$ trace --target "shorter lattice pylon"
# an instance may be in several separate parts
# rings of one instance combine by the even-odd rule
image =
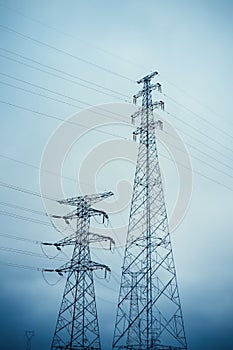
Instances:
[[[31,348],[31,341],[33,336],[35,336],[35,332],[30,330],[31,331],[25,331],[26,343],[26,350],[30,350]]]
[[[102,216],[103,220],[108,219],[108,215],[103,211],[92,208],[91,205],[112,195],[112,192],[107,192],[94,195],[90,195],[68,199],[58,203],[72,205],[76,207],[76,209],[64,216],[52,216],[58,218],[63,218],[68,224],[71,219],[77,219],[77,232],[55,243],[43,243],[46,245],[54,245],[58,250],[67,245],[74,245],[74,250],[70,261],[56,269],[44,269],[49,272],[55,271],[60,275],[68,273],[67,280],[59,313],[52,343],[51,349],[75,349],[79,350],[84,349],[101,349],[94,285],[93,271],[101,269],[105,271],[105,276],[110,270],[108,266],[91,260],[90,247],[91,243],[106,241],[110,241],[110,249],[114,242],[112,238],[89,232],[90,222],[91,216]]]

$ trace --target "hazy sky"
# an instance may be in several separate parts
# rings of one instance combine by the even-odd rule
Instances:
[[[126,102],[138,91],[137,79],[155,70],[159,71],[158,81],[162,83],[166,110],[162,115],[177,131],[183,141],[192,161],[193,175],[192,197],[184,220],[172,234],[172,240],[187,339],[190,350],[231,350],[233,341],[232,313],[233,278],[232,271],[233,255],[232,214],[233,174],[233,125],[231,108],[233,85],[232,61],[233,1],[168,1],[144,0],[106,1],[42,0],[38,2],[26,0],[2,0],[0,4],[0,63],[0,97],[1,113],[0,148],[1,182],[39,192],[39,169],[42,155],[48,142],[61,123],[57,118],[66,119],[91,105]],[[58,256],[62,260],[48,260],[41,251],[39,241],[56,241],[62,237],[53,227],[5,215],[3,211],[49,223],[49,219],[33,212],[16,209],[5,204],[16,205],[44,212],[42,199],[0,185],[0,219],[1,331],[0,348],[5,350],[26,348],[25,330],[35,330],[35,336],[32,340],[32,350],[48,349],[51,343],[65,282],[64,278],[53,287],[46,284],[41,273],[35,268],[58,267],[64,263],[65,255]],[[89,123],[83,114],[77,116],[81,124],[87,122],[87,129],[77,128],[77,135],[87,132],[76,143],[72,144],[64,162],[63,175],[76,179],[81,171],[83,181],[82,188],[89,192],[93,189],[93,173],[96,177],[96,191],[111,190],[116,193],[116,200],[98,207],[108,210],[123,193],[123,186],[133,182],[134,164],[132,156],[135,149],[119,143],[131,138],[130,115],[125,115],[118,105],[115,113],[105,118],[106,111],[95,119],[98,124],[110,123],[99,128],[104,132],[88,132]],[[114,255],[95,248],[93,259],[102,261],[112,268],[112,277],[108,283],[96,276],[96,290],[103,350],[110,350],[118,294],[122,249],[117,249]],[[172,214],[179,189],[185,187],[186,183],[179,184],[176,168],[167,158],[169,154],[164,145],[158,143],[169,218]],[[115,228],[127,225],[130,195],[124,209],[112,216],[112,224]],[[63,178],[63,189],[67,196],[79,195],[80,185]],[[48,173],[49,195],[55,195],[55,176]],[[58,146],[50,165],[51,169],[62,147]],[[56,281],[57,276],[48,275],[49,282]],[[111,142],[118,142],[116,147],[109,147]],[[98,230],[100,225],[93,223],[93,228]],[[36,269],[21,268],[28,265]],[[61,135],[61,145],[65,142]],[[49,249],[51,255],[57,253]]]

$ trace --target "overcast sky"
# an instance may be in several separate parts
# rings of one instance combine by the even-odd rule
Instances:
[[[32,1],[1,0],[0,5],[0,63],[1,118],[0,139],[0,182],[39,192],[39,169],[43,153],[52,135],[61,135],[61,140],[47,164],[52,170],[67,135],[77,134],[77,139],[68,144],[69,152],[65,156],[62,172],[64,176],[75,179],[81,178],[80,184],[63,177],[62,184],[65,196],[77,196],[82,191],[92,193],[96,181],[95,191],[111,190],[116,194],[115,199],[97,206],[112,213],[111,224],[122,236],[117,240],[123,241],[128,218],[130,195],[135,166],[136,144],[131,145],[130,106],[117,105],[130,101],[139,88],[135,81],[156,69],[159,73],[158,81],[162,83],[166,110],[161,115],[180,136],[192,163],[192,174],[186,168],[187,181],[192,178],[192,196],[184,219],[171,235],[187,339],[190,350],[231,350],[233,341],[232,316],[233,308],[232,255],[233,241],[232,229],[233,159],[233,135],[232,106],[233,76],[232,65],[233,1],[181,1],[153,0],[98,1],[50,0]],[[35,330],[35,336],[32,340],[32,350],[48,349],[51,343],[65,282],[65,277],[53,287],[47,284],[38,268],[58,267],[64,263],[65,255],[59,255],[55,261],[45,257],[40,247],[39,241],[55,241],[63,237],[54,228],[43,223],[50,223],[48,217],[8,206],[15,205],[46,212],[41,198],[0,185],[1,200],[0,207],[1,229],[0,260],[1,292],[1,349],[25,349],[25,330]],[[96,276],[96,290],[103,350],[110,349],[115,317],[123,250],[121,246],[114,254],[93,248],[93,259],[108,264],[113,271],[109,283]],[[171,155],[162,135],[158,145],[169,219],[171,218],[178,194],[188,183],[179,181],[176,165],[168,159]],[[57,197],[56,182],[59,177],[48,173],[41,178],[47,183],[47,195]],[[81,110],[94,105],[112,104],[97,116],[94,112],[91,122]],[[72,117],[81,124],[67,131],[61,121]],[[11,213],[43,221],[35,223],[13,217]],[[50,283],[56,282],[57,276],[46,275]],[[101,132],[89,131],[95,122]],[[93,230],[100,230],[100,224],[92,222]],[[121,206],[118,212],[114,206],[117,199]],[[52,249],[45,252],[50,255],[57,254]],[[108,108],[116,113],[106,114]],[[180,162],[186,162],[181,154]],[[67,248],[66,256],[72,252]],[[61,210],[58,205],[53,210]]]

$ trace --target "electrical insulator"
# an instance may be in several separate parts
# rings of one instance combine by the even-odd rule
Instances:
[[[158,126],[159,130],[163,130],[163,122],[160,120],[158,120]]]

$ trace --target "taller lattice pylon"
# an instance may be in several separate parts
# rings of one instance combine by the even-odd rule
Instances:
[[[157,90],[161,93],[161,83],[152,84],[151,80],[159,73],[155,72],[138,81],[139,84],[143,84],[143,88],[134,98],[135,104],[138,98],[142,98],[142,107],[131,117],[134,123],[136,117],[140,117],[140,123],[133,135],[135,141],[138,134],[140,139],[139,148],[129,222],[118,305],[113,342],[113,349],[135,349],[139,350],[151,349],[162,350],[187,349],[181,306],[178,292],[176,274],[168,226],[168,222],[164,199],[156,142],[155,128],[162,128],[162,123],[154,117],[153,110],[159,107],[163,110],[164,106],[163,101],[152,102],[152,91]]]
[[[68,273],[67,280],[52,342],[51,350],[59,349],[80,350],[86,349],[91,350],[100,350],[101,348],[99,329],[97,314],[93,275],[93,270],[104,269],[105,273],[110,270],[107,266],[91,260],[90,243],[110,240],[110,246],[113,242],[112,238],[89,232],[90,222],[91,216],[103,216],[103,219],[108,219],[108,215],[103,211],[93,208],[92,204],[96,203],[112,195],[112,191],[99,194],[73,198],[58,202],[60,203],[75,206],[75,210],[64,216],[52,216],[58,218],[62,218],[69,224],[70,219],[77,219],[77,229],[75,233],[55,243],[43,243],[46,245],[53,245],[59,250],[66,245],[74,245],[73,254],[71,260],[56,270],[47,269],[44,271],[55,271],[59,274]]]

